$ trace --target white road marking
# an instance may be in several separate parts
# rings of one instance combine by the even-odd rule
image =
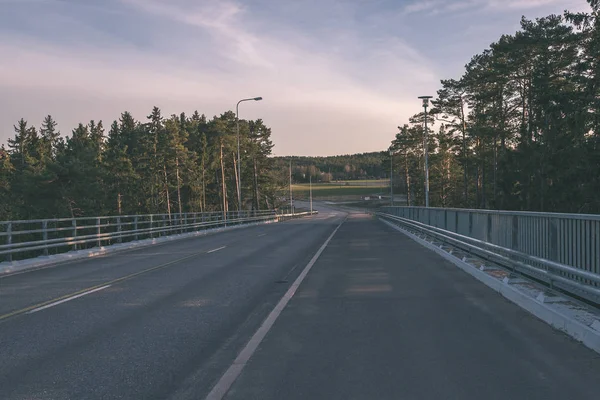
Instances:
[[[111,286],[112,285],[106,285],[86,292],[57,301],[46,305],[41,307],[36,308],[27,312],[27,314],[31,314],[63,303],[76,299],[89,294],[103,290]]]
[[[268,234],[264,233],[262,234],[260,234],[256,237],[262,237]]]
[[[212,253],[223,249],[227,247],[228,246],[224,246],[208,251],[206,252],[208,253]]]
[[[233,384],[240,374],[250,358],[256,350],[281,313],[295,293],[297,289],[329,243],[344,221],[342,221],[335,229],[315,254],[288,290],[263,322],[262,324],[236,358],[231,365],[206,397],[206,400],[221,400]]]

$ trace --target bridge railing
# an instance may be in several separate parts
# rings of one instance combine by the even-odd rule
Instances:
[[[0,257],[8,261],[15,259],[24,259],[44,255],[46,256],[70,251],[100,247],[132,241],[185,233],[213,228],[273,220],[281,220],[305,215],[307,213],[287,214],[277,214],[274,210],[256,211],[243,211],[194,213],[131,215],[52,219],[8,221],[0,221]]]
[[[457,209],[410,207],[381,207],[379,215],[395,220],[416,231],[422,232],[448,243],[540,280],[576,295],[600,303],[600,215],[570,214]]]

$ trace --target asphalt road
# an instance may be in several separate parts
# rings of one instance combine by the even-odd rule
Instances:
[[[203,398],[313,255],[343,218],[343,213],[326,211],[318,216],[280,223],[263,225],[173,242],[0,279],[0,399],[163,399],[171,397]],[[41,307],[90,288],[101,288],[107,285],[112,286],[36,312]]]
[[[365,399],[428,399],[507,400],[600,399],[600,356],[522,310],[442,258],[382,223],[363,215],[354,214],[343,224],[226,395],[226,400]]]
[[[599,399],[600,356],[533,317],[436,255],[371,217],[353,213],[340,226],[226,394],[226,399]],[[254,227],[173,242],[0,279],[0,399],[205,399],[277,304],[295,288],[292,284],[345,217],[345,213],[322,208],[318,217]]]

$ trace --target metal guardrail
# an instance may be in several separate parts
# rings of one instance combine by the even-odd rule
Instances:
[[[311,213],[279,214],[272,210],[256,211],[196,213],[134,215],[32,220],[8,221],[0,221],[0,257],[4,257],[9,262],[15,258],[24,259],[44,255],[63,253],[68,251],[99,247],[131,241],[191,232],[205,229],[273,220],[277,221],[303,216]]]
[[[551,287],[555,287],[596,303],[600,303],[600,215],[561,214],[547,213],[425,208],[415,207],[382,207],[377,215],[395,221],[416,232],[423,233],[438,240],[492,261],[519,273],[527,275],[547,283]]]

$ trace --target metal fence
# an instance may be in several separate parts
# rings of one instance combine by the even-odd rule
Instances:
[[[212,228],[266,221],[273,221],[306,215],[311,213],[277,214],[274,210],[262,211],[220,212],[198,213],[137,215],[31,220],[7,221],[0,222],[0,257],[8,261],[62,253],[69,251],[99,247],[131,241],[185,233]]]
[[[569,214],[480,210],[409,207],[382,207],[380,216],[394,217],[398,221],[407,223],[417,230],[428,231],[442,241],[454,242],[466,250],[476,252],[499,263],[514,268],[586,298],[592,296],[594,301],[600,300],[600,215]]]

